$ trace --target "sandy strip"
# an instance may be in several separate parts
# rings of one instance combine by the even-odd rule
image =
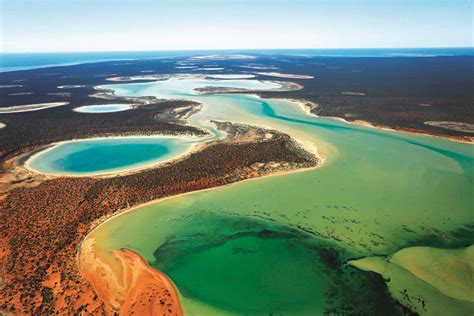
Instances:
[[[314,79],[314,76],[308,75],[287,74],[286,74],[275,72],[258,72],[255,74],[266,76],[277,77],[281,78],[298,79]]]
[[[134,81],[145,80],[157,80],[155,81],[162,80],[166,80],[170,78],[172,76],[168,75],[163,75],[159,74],[157,75],[150,75],[132,76],[112,77],[106,78],[107,81],[120,82]]]
[[[0,85],[0,88],[12,88],[23,87],[23,85]]]
[[[219,55],[218,55],[214,55],[196,56],[189,58],[189,60],[198,60],[202,59],[213,60],[230,60],[249,59],[253,59],[257,58],[255,56],[240,54]]]
[[[22,92],[18,93],[13,93],[7,94],[10,96],[15,96],[30,95],[34,93],[32,92]]]
[[[87,86],[85,85],[63,85],[61,86],[57,86],[58,89],[68,89],[83,88]]]
[[[222,74],[220,75],[210,75],[206,76],[207,78],[218,79],[250,79],[255,78],[255,75],[251,74]]]
[[[239,67],[248,69],[263,70],[275,70],[279,68],[275,66],[268,66],[250,65],[243,65],[241,66],[237,66]]]
[[[347,91],[345,92],[341,92],[342,95],[359,96],[365,96],[366,94],[362,92],[357,92]]]
[[[46,109],[51,108],[67,105],[70,103],[68,102],[54,102],[50,103],[44,103],[34,104],[22,105],[6,107],[0,108],[0,114],[18,113],[22,112],[26,112],[42,110]]]
[[[207,67],[209,68],[203,67],[205,68],[196,68],[192,70],[195,71],[200,71],[198,70],[207,71],[215,71],[224,70],[224,68],[216,67]]]
[[[150,267],[143,258],[133,251],[124,249],[110,251],[94,249],[95,241],[92,237],[83,242],[79,258],[80,269],[86,279],[89,280],[99,297],[109,306],[121,315],[183,315],[176,288],[170,279],[164,274],[157,270]]]

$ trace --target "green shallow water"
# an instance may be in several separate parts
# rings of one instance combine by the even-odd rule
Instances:
[[[191,117],[191,123],[205,128],[212,127],[208,120],[227,120],[273,127],[307,143],[314,144],[327,159],[322,167],[308,171],[247,181],[165,200],[141,207],[107,222],[92,233],[97,241],[97,247],[108,249],[130,248],[146,258],[150,264],[168,274],[181,292],[183,308],[187,314],[266,314],[274,312],[315,315],[330,311],[352,313],[375,314],[379,311],[397,312],[380,278],[368,273],[342,264],[347,259],[394,252],[409,245],[428,245],[448,248],[470,245],[474,241],[473,210],[473,146],[432,137],[360,127],[329,119],[310,116],[293,103],[281,100],[263,100],[252,96],[228,95],[197,96],[191,93],[193,88],[206,84],[190,80],[172,80],[152,84],[118,85],[121,95],[148,95],[167,90],[167,97],[181,97],[205,103],[204,110]],[[281,232],[293,234],[291,238],[258,238],[258,229]],[[272,279],[279,266],[287,275]],[[241,221],[253,223],[252,235]]]

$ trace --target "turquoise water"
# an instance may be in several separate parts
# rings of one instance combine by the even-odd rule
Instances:
[[[131,109],[131,105],[121,104],[110,104],[106,105],[97,105],[83,106],[75,108],[74,111],[84,113],[101,113],[118,112],[127,110]]]
[[[361,127],[330,119],[311,116],[294,103],[284,100],[264,99],[242,95],[193,95],[193,88],[209,85],[207,81],[187,80],[164,81],[146,84],[114,85],[116,93],[126,95],[156,95],[194,100],[205,104],[203,110],[190,118],[190,123],[205,128],[213,128],[212,120],[232,121],[273,127],[288,134],[310,148],[316,148],[326,160],[322,167],[302,172],[241,182],[227,186],[168,199],[137,208],[103,224],[89,236],[96,239],[96,247],[103,249],[128,248],[138,252],[153,266],[168,274],[181,292],[181,299],[185,312],[190,315],[259,314],[279,313],[293,315],[318,315],[324,312],[344,311],[348,314],[389,314],[397,309],[374,275],[343,265],[346,259],[382,254],[389,254],[407,246],[430,244],[445,248],[457,247],[474,242],[473,222],[474,162],[474,147],[470,144],[459,143],[433,137]]]
[[[193,141],[185,140],[177,140],[176,138],[142,137],[120,137],[116,138],[94,139],[87,140],[75,141],[62,143],[42,152],[38,155],[33,156],[28,162],[28,167],[38,172],[50,174],[69,174],[82,176],[104,174],[115,172],[121,172],[143,167],[150,164],[157,163],[173,158],[191,148]]]

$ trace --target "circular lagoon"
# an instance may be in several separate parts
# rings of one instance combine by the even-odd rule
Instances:
[[[134,105],[132,104],[108,104],[104,105],[94,105],[82,106],[74,108],[75,113],[76,112],[85,113],[103,113],[118,112],[127,110],[132,109]]]
[[[115,137],[70,141],[57,144],[34,155],[25,163],[27,167],[37,172],[47,174],[85,176],[100,175],[125,172],[144,168],[148,166],[173,159],[190,151],[194,142],[188,139],[182,139],[175,137],[144,137]]]

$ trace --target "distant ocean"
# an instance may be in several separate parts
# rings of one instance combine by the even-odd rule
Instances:
[[[433,48],[381,49],[283,49],[261,50],[210,50],[188,51],[157,51],[135,52],[84,52],[76,53],[72,52],[64,53],[0,53],[0,72],[31,69],[55,66],[59,66],[115,60],[152,59],[158,58],[181,57],[198,55],[221,54],[276,54],[302,56],[343,57],[419,57],[442,56],[474,56],[474,48]]]

